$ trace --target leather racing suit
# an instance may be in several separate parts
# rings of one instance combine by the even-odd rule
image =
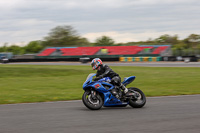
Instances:
[[[97,69],[96,78],[94,79],[95,81],[105,77],[109,77],[111,78],[111,82],[115,87],[112,92],[113,95],[117,97],[116,89],[117,90],[118,90],[119,92],[120,88],[124,89],[124,87],[121,83],[121,79],[119,75],[112,70],[108,65],[104,64],[103,64],[99,66],[101,68]]]

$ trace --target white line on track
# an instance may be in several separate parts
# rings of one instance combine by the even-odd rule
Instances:
[[[187,97],[191,96],[189,97],[194,96],[200,96],[200,94],[195,94],[193,95],[181,95],[167,96],[161,96],[149,97],[146,98],[162,98],[173,97],[177,98],[175,97]]]
[[[36,104],[45,104],[60,103],[71,103],[76,102],[80,102],[83,100],[72,100],[68,101],[59,101],[47,102],[43,102],[29,103],[23,103],[9,104],[1,104],[0,106],[7,105],[22,105],[29,104],[27,105]],[[190,96],[195,97],[196,96],[200,96],[200,94],[196,94],[192,95],[182,95],[168,96],[162,96],[150,97],[146,97],[149,99],[157,99],[162,98],[175,97],[173,98],[180,97],[190,97],[188,96],[192,97]]]

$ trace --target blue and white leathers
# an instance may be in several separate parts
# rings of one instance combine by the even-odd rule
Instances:
[[[93,90],[103,94],[104,98],[103,97],[104,101],[104,105],[105,107],[114,106],[126,105],[130,103],[127,102],[123,102],[115,97],[115,96],[112,95],[111,91],[114,87],[115,86],[110,83],[111,81],[112,80],[108,77],[103,78],[97,81],[93,81],[93,77],[97,74],[89,74],[86,80],[83,85],[83,89],[86,91],[88,89],[93,89]],[[132,82],[135,78],[135,76],[130,76],[132,77],[125,78],[125,80],[121,83],[124,84],[125,86]]]

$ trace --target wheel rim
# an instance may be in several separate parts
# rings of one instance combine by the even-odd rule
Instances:
[[[135,93],[137,98],[136,101],[136,103],[142,103],[143,101],[142,95],[138,92],[136,91]]]
[[[136,97],[135,99],[135,97],[131,100],[139,104],[142,104],[143,102],[143,96],[139,93],[141,92],[135,91],[131,91],[135,93]]]
[[[86,97],[89,103],[96,106],[97,104],[98,106],[100,102],[99,99],[94,100],[96,99],[92,99],[91,94]]]

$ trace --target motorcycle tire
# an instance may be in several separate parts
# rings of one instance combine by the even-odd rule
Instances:
[[[130,87],[129,89],[128,87],[129,92],[133,91],[134,92],[137,94],[137,99],[133,98],[135,99],[129,99],[129,105],[134,108],[142,108],[146,103],[146,98],[144,93],[139,89],[134,87]]]
[[[102,98],[97,92],[96,96],[96,100],[92,99],[91,94],[92,93],[88,90],[89,91],[85,91],[82,97],[82,100],[85,106],[90,109],[92,110],[96,110],[100,109],[103,105],[103,103],[104,103]]]

